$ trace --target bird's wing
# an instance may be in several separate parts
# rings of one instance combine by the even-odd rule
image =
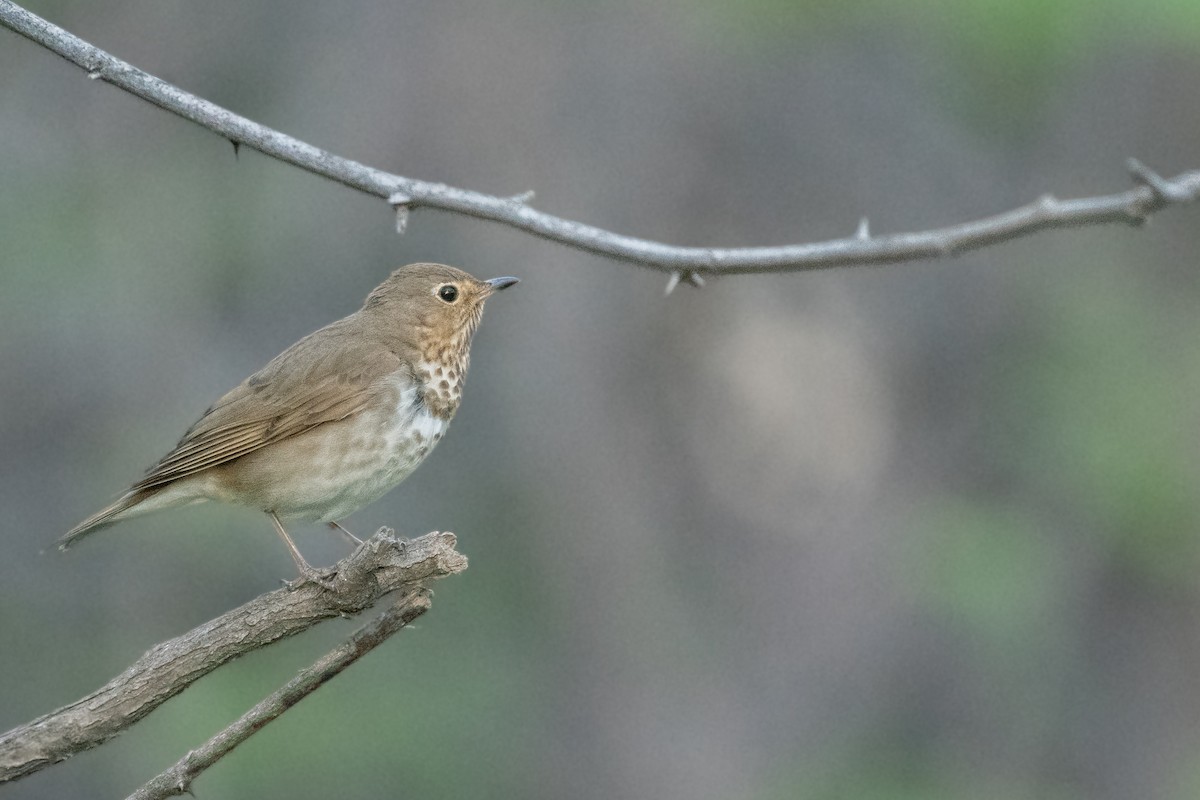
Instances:
[[[341,330],[335,324],[296,343],[209,408],[174,448],[146,473],[131,491],[153,488],[238,458],[267,445],[304,432],[324,423],[344,419],[366,408],[386,389],[384,378],[408,368],[398,355],[376,344],[366,344],[351,330]]]

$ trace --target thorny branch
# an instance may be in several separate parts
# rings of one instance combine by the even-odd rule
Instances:
[[[236,147],[244,145],[285,162],[388,201],[396,210],[396,229],[403,234],[411,209],[436,209],[500,223],[558,243],[668,273],[668,292],[681,282],[701,286],[705,276],[822,269],[843,266],[876,265],[949,256],[1050,229],[1120,222],[1136,225],[1167,205],[1195,202],[1200,196],[1200,170],[1187,171],[1168,180],[1133,160],[1127,165],[1140,185],[1121,193],[1063,200],[1047,195],[1029,204],[982,219],[921,232],[871,236],[863,223],[851,237],[819,242],[768,247],[730,248],[682,247],[622,235],[541,212],[530,207],[531,193],[502,197],[388,173],[325,151],[238,115],[165,82],[101,50],[7,0],[0,0],[0,24],[43,46],[87,71],[90,78],[103,80],[229,139]]]
[[[467,559],[455,550],[456,539],[452,533],[432,533],[410,541],[395,538],[390,530],[382,529],[336,565],[337,573],[330,590],[314,584],[266,593],[174,639],[156,645],[106,685],[71,704],[0,735],[0,783],[15,780],[106,742],[196,681],[236,657],[301,632],[326,619],[358,613],[389,592],[404,589],[399,608],[389,612],[411,620],[430,604],[423,582],[465,570]],[[362,630],[345,644],[351,647],[363,634]],[[330,656],[308,669],[321,669]],[[351,663],[347,661],[324,678]]]

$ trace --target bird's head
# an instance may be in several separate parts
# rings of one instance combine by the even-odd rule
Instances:
[[[364,305],[364,313],[389,320],[389,327],[411,330],[420,340],[418,346],[451,349],[466,348],[481,318],[485,301],[492,295],[517,283],[518,278],[508,277],[479,280],[462,270],[447,265],[432,263],[415,263],[398,268],[382,283],[371,292]]]

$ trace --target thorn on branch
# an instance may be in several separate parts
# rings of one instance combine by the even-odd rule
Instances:
[[[520,205],[525,205],[531,201],[536,197],[536,192],[533,190],[529,190],[523,193],[511,196],[506,198],[509,202]]]
[[[705,284],[703,277],[693,270],[685,270],[681,271],[672,271],[669,275],[667,284],[664,292],[664,296],[669,296],[680,283],[686,283],[696,288],[703,288]]]
[[[100,68],[96,68],[88,71],[87,76],[90,80],[95,80],[100,79],[104,76]]]
[[[861,241],[866,241],[870,239],[869,222],[868,217],[862,217],[860,220],[855,233],[855,238]]]
[[[388,197],[387,202],[394,207],[396,215],[396,230],[397,234],[402,235],[405,233],[409,217],[412,200],[412,198],[405,194],[397,191]]]
[[[239,159],[239,153],[241,144],[237,140],[229,139],[233,149],[235,157],[235,161]]]

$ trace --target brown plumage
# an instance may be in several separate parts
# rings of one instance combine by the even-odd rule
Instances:
[[[488,296],[517,282],[514,277],[480,281],[451,266],[423,263],[401,267],[372,292],[360,310],[301,339],[212,405],[174,447],[117,501],[78,524],[60,540],[60,549],[105,526],[151,511],[211,500],[250,506],[268,512],[306,580],[316,576],[278,522],[280,517],[319,520],[335,525],[337,519],[378,498],[412,472],[442,436],[459,403],[469,360],[469,346]]]

